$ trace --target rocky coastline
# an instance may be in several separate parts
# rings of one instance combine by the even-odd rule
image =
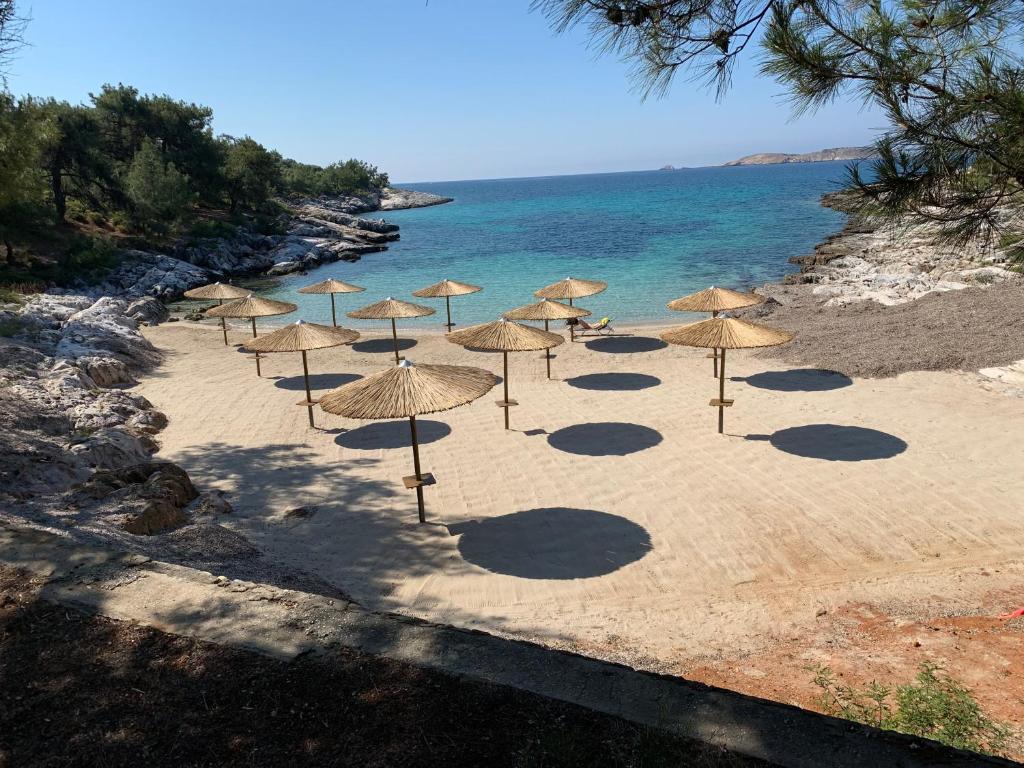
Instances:
[[[768,301],[740,314],[796,332],[794,342],[759,353],[791,364],[839,372],[847,376],[880,377],[921,370],[954,370],[975,378],[982,387],[1011,396],[1024,397],[1024,337],[1018,330],[1024,323],[1024,275],[1012,268],[1004,248],[980,242],[954,247],[942,242],[933,227],[886,227],[851,215],[843,229],[818,245],[813,253],[788,259],[800,269],[780,281],[755,288]],[[850,213],[848,193],[826,194],[822,204]],[[1014,216],[1013,210],[999,215]]]
[[[875,223],[851,215],[843,229],[817,245],[811,254],[790,257],[789,262],[799,267],[799,273],[786,276],[785,285],[811,285],[810,293],[829,307],[842,306],[861,301],[874,301],[886,306],[903,303],[936,293],[990,285],[1005,281],[1018,282],[1024,276],[1010,269],[1007,254],[994,245],[980,242],[956,247],[940,242],[935,228],[926,226],[898,228]],[[847,193],[830,193],[823,197],[822,205],[850,214],[850,201]]]
[[[358,261],[364,254],[385,251],[390,242],[399,239],[399,227],[384,220],[363,218],[360,214],[443,204],[453,199],[416,191],[388,188],[378,193],[362,197],[308,199],[289,205],[290,211],[282,220],[282,233],[265,235],[252,228],[241,227],[230,237],[201,238],[180,242],[166,252],[131,250],[122,253],[120,264],[97,285],[77,288],[74,292],[93,297],[111,295],[133,298],[151,296],[166,302],[179,299],[186,290],[210,282],[240,277],[279,276],[306,271],[334,261]]]

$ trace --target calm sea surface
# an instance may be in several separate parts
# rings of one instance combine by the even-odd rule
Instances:
[[[306,275],[292,275],[282,279],[265,294],[299,304],[299,312],[279,320],[286,322],[294,318],[331,323],[328,297],[297,294],[297,288],[332,276],[367,288],[364,293],[336,296],[340,314],[391,295],[438,308],[438,316],[399,322],[404,326],[438,326],[443,320],[444,301],[413,299],[411,292],[445,278],[482,285],[483,292],[453,299],[453,315],[459,326],[494,319],[503,311],[537,300],[532,291],[568,276],[605,280],[609,285],[607,292],[577,302],[599,318],[608,314],[623,323],[691,320],[664,308],[667,301],[711,285],[745,288],[773,281],[792,269],[785,259],[809,252],[815,244],[842,226],[843,216],[818,205],[821,194],[837,187],[843,176],[843,163],[714,168],[497,180],[410,184],[415,189],[455,197],[451,204],[379,215],[401,226],[401,239],[384,252],[368,255],[356,263],[330,263]],[[345,318],[344,324],[357,329],[384,325]]]

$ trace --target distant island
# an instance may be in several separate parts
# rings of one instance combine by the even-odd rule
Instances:
[[[874,149],[870,147],[841,147],[800,154],[778,153],[764,153],[749,155],[736,160],[724,163],[724,166],[735,166],[817,162],[859,160],[874,156]]]

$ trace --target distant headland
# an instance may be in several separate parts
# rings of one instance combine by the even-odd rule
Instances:
[[[832,161],[844,161],[864,159],[872,156],[876,153],[872,147],[842,147],[838,148],[832,148],[801,154],[779,153],[763,153],[749,155],[736,160],[724,163],[724,166],[762,165],[773,164],[821,162]]]

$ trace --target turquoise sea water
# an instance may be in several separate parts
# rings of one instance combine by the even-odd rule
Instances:
[[[535,301],[532,291],[568,276],[608,281],[608,291],[576,302],[599,318],[609,314],[622,324],[692,320],[664,308],[667,301],[711,285],[747,288],[775,280],[792,269],[786,258],[809,252],[815,244],[842,226],[843,216],[819,206],[820,195],[837,187],[843,175],[843,163],[712,168],[498,180],[413,184],[412,188],[456,198],[452,204],[381,214],[401,227],[401,239],[384,252],[364,256],[358,263],[331,263],[305,275],[290,275],[265,294],[299,304],[300,312],[280,319],[284,322],[300,316],[309,321],[331,323],[328,297],[297,294],[297,288],[332,276],[367,288],[363,293],[336,296],[340,314],[391,295],[438,308],[437,316],[399,322],[403,326],[438,326],[443,321],[444,301],[413,299],[411,292],[446,278],[481,285],[483,292],[453,299],[453,317],[459,326],[495,319],[503,311]],[[355,328],[381,327],[385,324],[345,319],[343,324]]]

